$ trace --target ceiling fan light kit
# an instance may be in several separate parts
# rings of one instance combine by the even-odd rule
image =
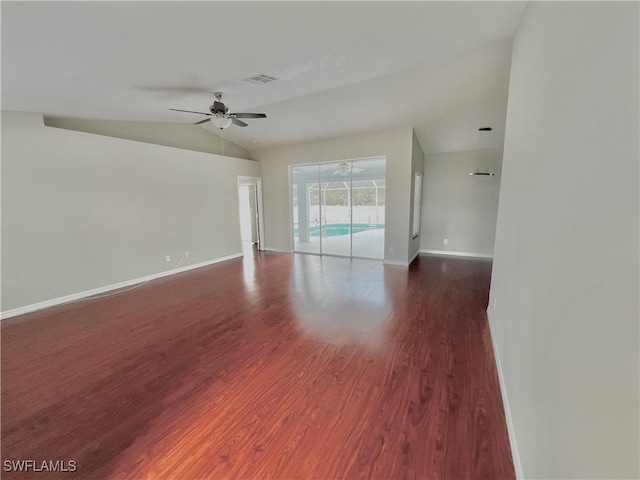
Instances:
[[[226,128],[232,124],[232,119],[227,117],[214,115],[210,119],[213,124],[218,128],[222,130]]]

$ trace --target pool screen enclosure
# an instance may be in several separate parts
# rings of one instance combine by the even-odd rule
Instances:
[[[386,160],[383,156],[365,159],[290,166],[290,188],[292,211],[292,226],[293,248],[294,252],[364,258],[383,259],[384,253],[386,183]]]

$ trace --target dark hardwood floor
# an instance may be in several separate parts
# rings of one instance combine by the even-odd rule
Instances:
[[[120,294],[56,307],[2,322],[2,460],[75,460],[78,470],[68,473],[2,472],[4,478],[85,478],[402,479],[514,479],[514,475],[503,409],[485,312],[491,268],[490,261],[422,256],[408,269],[382,266],[380,262],[261,253],[253,259],[235,260],[160,279]]]

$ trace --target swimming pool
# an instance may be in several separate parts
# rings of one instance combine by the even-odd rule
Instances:
[[[353,234],[368,230],[379,229],[383,229],[385,224],[357,224],[340,223],[336,224],[322,225],[322,235],[331,237],[349,235],[352,228]],[[320,233],[320,226],[313,226],[309,227],[310,237],[318,237]],[[294,236],[298,236],[298,229],[294,228]]]

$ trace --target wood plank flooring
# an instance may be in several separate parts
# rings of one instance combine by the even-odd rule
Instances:
[[[75,460],[76,472],[2,472],[3,478],[342,479],[511,479],[515,477],[485,311],[491,268],[490,261],[420,256],[409,269],[382,266],[380,262],[309,256],[260,253],[253,259],[235,260],[160,279],[117,295],[77,302],[1,322],[2,368],[2,460]]]

